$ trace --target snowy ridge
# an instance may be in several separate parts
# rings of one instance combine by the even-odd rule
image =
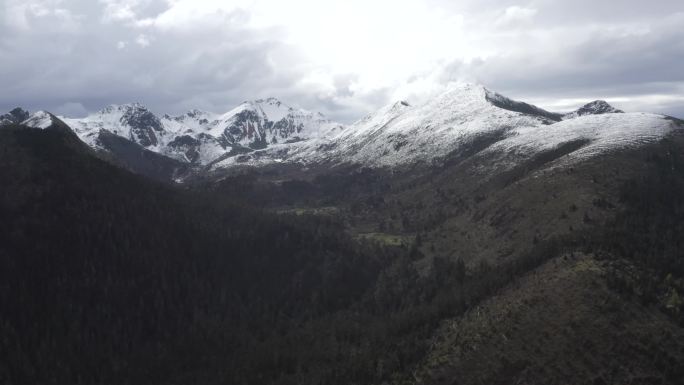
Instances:
[[[412,105],[404,101],[392,103],[346,127],[326,119],[322,114],[293,108],[274,98],[247,101],[223,114],[193,110],[176,117],[165,115],[159,118],[139,103],[110,106],[83,119],[62,119],[86,144],[108,152],[106,141],[99,140],[104,132],[118,135],[148,150],[194,165],[205,166],[213,170],[241,165],[260,165],[284,162],[297,163],[357,164],[370,167],[393,167],[420,163],[430,165],[435,161],[456,155],[480,137],[477,152],[505,166],[568,142],[581,141],[583,145],[562,159],[567,164],[617,149],[656,141],[670,133],[677,124],[661,115],[638,113],[624,113],[603,101],[594,101],[569,114],[549,112],[530,104],[513,100],[475,84],[452,84],[443,94],[422,104]],[[41,110],[23,122],[34,127],[45,127],[53,116]],[[2,117],[9,121],[28,113],[16,109]]]
[[[615,113],[623,113],[623,111],[615,108],[609,104],[605,101],[601,100],[596,100],[585,105],[577,110],[567,114],[563,115],[562,119],[566,120],[588,115],[595,115]]]
[[[302,139],[308,139],[316,137],[339,125],[326,119],[320,114],[315,114],[305,110],[292,108],[274,98],[245,102],[232,110],[222,115],[208,126],[208,133],[215,137],[224,139],[233,144],[238,144],[248,147],[259,147],[269,143],[276,143],[280,141],[297,138]]]
[[[287,151],[288,160],[306,163],[311,162],[344,162],[359,163],[371,166],[390,166],[420,162],[429,162],[434,158],[444,156],[469,140],[472,136],[492,132],[506,132],[522,126],[539,126],[547,123],[549,119],[507,110],[495,106],[487,100],[488,90],[481,86],[470,84],[461,84],[452,86],[440,96],[422,105],[412,106],[405,102],[396,102],[382,108],[377,112],[369,115],[339,132],[334,132],[316,140],[291,146]],[[271,148],[264,154],[258,154],[260,163],[271,157],[278,159],[283,159],[283,149]],[[229,159],[216,165],[216,168],[229,166],[234,163],[235,159]]]
[[[111,105],[83,119],[73,119],[61,117],[64,122],[71,127],[82,140],[92,146],[99,147],[98,137],[101,130],[105,130],[134,142],[153,151],[158,152],[164,143],[165,130],[159,119],[152,113],[139,103],[121,105]]]
[[[614,113],[611,114],[587,115],[543,127],[523,127],[519,129],[512,135],[489,148],[487,152],[496,152],[525,157],[544,151],[551,150],[564,143],[582,140],[588,143],[555,163],[556,166],[570,164],[604,153],[623,148],[631,148],[654,142],[661,139],[675,129],[675,123],[661,115],[644,113]]]
[[[99,138],[102,130],[125,138],[147,149],[185,162],[202,165],[207,164],[227,154],[262,149],[281,142],[308,140],[341,126],[327,119],[321,114],[293,108],[274,98],[245,102],[224,114],[219,115],[194,109],[182,115],[174,117],[166,115],[160,118],[139,103],[119,105],[111,105],[85,118],[79,119],[62,118],[84,142],[95,148],[106,150]]]
[[[45,129],[53,125],[53,115],[45,111],[37,111],[29,116],[26,120],[22,122],[22,124],[29,127],[41,129]]]
[[[278,162],[319,163],[356,163],[373,167],[391,167],[415,163],[427,163],[457,152],[476,137],[489,136],[494,143],[484,152],[496,158],[495,153],[517,154],[519,159],[551,149],[565,142],[585,139],[588,144],[567,156],[564,161],[570,163],[613,150],[656,141],[668,134],[675,125],[663,116],[651,114],[625,114],[602,101],[592,102],[571,114],[564,115],[546,111],[535,106],[512,100],[478,85],[470,84],[458,84],[450,87],[445,93],[421,105],[413,106],[406,102],[392,103],[341,130],[298,143],[274,146],[264,150],[226,159],[213,165],[214,170],[241,164],[257,165]]]

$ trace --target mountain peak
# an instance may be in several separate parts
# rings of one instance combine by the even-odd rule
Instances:
[[[392,104],[392,108],[403,108],[412,106],[408,102],[404,100],[399,100],[401,101],[397,101]]]
[[[44,129],[66,132],[72,135],[76,135],[72,131],[70,127],[67,125],[60,119],[51,113],[43,110],[40,110],[30,115],[28,118],[21,122],[22,125],[33,128]]]
[[[198,109],[192,109],[187,112],[186,113],[187,116],[191,117],[195,117],[204,115],[208,114],[206,112]]]
[[[148,111],[147,107],[142,104],[138,102],[132,102],[134,103],[118,104],[111,104],[99,111],[99,114],[108,114],[112,113],[116,111],[120,112],[135,111],[137,110],[142,111]]]
[[[482,84],[470,82],[453,82],[448,84],[447,91],[473,92],[478,93],[486,89]]]
[[[262,99],[258,99],[253,101],[254,103],[261,104],[279,105],[283,104],[280,100],[274,97],[268,97],[270,98]]]
[[[596,100],[591,102],[584,105],[577,110],[567,114],[562,117],[565,119],[569,119],[589,115],[596,115],[612,113],[624,113],[624,111],[617,109],[604,100]]]
[[[290,106],[284,103],[280,100],[274,97],[269,97],[267,98],[263,98],[248,100],[243,101],[237,108],[265,108],[263,107],[270,108],[283,108],[287,110],[293,110]]]
[[[36,112],[32,114],[26,119],[22,123],[23,125],[34,128],[46,129],[53,124],[53,118],[56,119],[52,114],[46,111],[41,110]]]
[[[21,123],[23,121],[29,118],[30,114],[29,112],[19,107],[18,107],[5,114],[0,115],[0,125]]]
[[[489,91],[482,85],[474,83],[450,83],[446,88],[446,89],[441,95],[437,97],[437,100],[441,100],[449,102],[463,103],[482,102],[486,102],[486,96]]]
[[[623,113],[624,111],[617,109],[608,103],[604,100],[595,100],[585,105],[578,110],[578,112],[590,112],[594,114],[609,113]]]

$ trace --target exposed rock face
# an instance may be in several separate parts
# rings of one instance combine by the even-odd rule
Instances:
[[[134,104],[124,110],[120,120],[121,125],[130,127],[130,139],[144,147],[157,146],[159,142],[157,135],[164,132],[164,128],[160,120],[155,115],[140,104]]]
[[[22,122],[28,119],[30,115],[29,112],[21,108],[17,107],[9,112],[0,116],[0,126],[10,124],[17,124]]]
[[[201,144],[200,140],[196,139],[189,135],[182,135],[184,136],[179,136],[169,143],[168,146],[176,151],[184,154],[189,162],[194,163],[199,159],[200,155],[199,148]]]
[[[160,118],[140,104],[112,105],[83,119],[63,119],[69,124],[82,140],[94,147],[109,150],[101,144],[112,142],[99,140],[101,132],[105,131],[129,140],[147,149],[178,160],[198,165],[205,165],[230,154],[263,149],[275,144],[301,141],[319,136],[333,128],[341,126],[327,119],[323,115],[291,107],[273,98],[245,102],[224,114],[218,115],[194,109],[178,116],[164,115]]]

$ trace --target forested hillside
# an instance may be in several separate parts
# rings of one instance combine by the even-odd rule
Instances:
[[[369,217],[392,224],[392,207],[376,200],[377,193],[406,199],[424,186],[410,179],[368,182],[366,192],[356,182],[374,175],[360,172],[343,179],[321,176],[312,184],[294,181],[276,188],[264,181],[230,185],[230,178],[217,188],[168,186],[137,176],[99,159],[68,130],[36,129],[14,126],[0,130],[0,180],[4,181],[0,201],[0,355],[0,384],[310,384],[477,383],[484,378],[503,382],[520,377],[537,384],[557,377],[580,361],[558,341],[577,349],[570,334],[559,334],[553,342],[559,348],[547,364],[559,369],[533,376],[556,328],[576,328],[601,349],[595,351],[595,361],[622,368],[641,355],[629,349],[607,349],[623,335],[606,328],[631,328],[609,320],[651,312],[674,336],[656,364],[643,366],[642,378],[675,384],[682,378],[680,326],[682,277],[682,195],[677,193],[683,185],[680,137],[614,158],[613,166],[643,160],[644,169],[611,181],[622,192],[620,196],[586,197],[563,217],[568,209],[561,193],[555,206],[526,213],[534,218],[559,217],[557,227],[584,223],[575,230],[523,234],[528,244],[511,256],[493,261],[465,249],[457,254],[442,253],[436,236],[450,231],[437,223],[432,234],[414,225],[401,228],[405,243],[354,235]],[[567,284],[583,295],[586,281],[609,289],[611,294],[583,296],[587,308],[579,317],[560,317],[548,327],[525,318],[525,307],[512,307],[498,324],[493,317],[484,323],[473,317],[484,309],[509,309],[511,299],[529,298],[529,274],[540,296],[533,309],[554,308],[574,314],[557,295],[570,292],[555,284],[559,271],[545,267],[559,259],[569,261],[582,254],[582,266],[601,266],[588,277],[574,270]],[[244,193],[256,192],[260,204],[269,191],[280,192],[290,189],[282,198],[291,206],[305,202],[341,204],[341,215],[316,215],[266,212],[251,206]],[[463,202],[452,185],[446,185],[444,194],[472,220],[487,219],[497,199],[486,197]],[[481,347],[503,352],[490,358],[497,371],[483,373],[480,363],[459,357],[463,341],[483,341]],[[527,178],[528,169],[500,193],[535,199],[539,180]],[[589,364],[578,378],[599,379],[638,378],[629,373],[614,377]],[[559,189],[594,172],[590,169],[554,176]],[[640,350],[661,340],[656,328],[639,331]],[[500,331],[520,333],[504,351],[497,347]],[[473,189],[495,196],[501,185],[490,181]],[[401,205],[409,219],[417,218],[419,201]],[[623,305],[605,314],[605,298],[620,297]],[[423,215],[431,216],[439,200],[422,204]],[[523,220],[491,222],[499,231]],[[435,171],[430,180],[454,180]],[[462,329],[444,329],[453,322],[464,325]],[[337,185],[337,194],[326,194],[324,189]],[[595,318],[597,325],[574,325]],[[525,344],[538,347],[535,352],[522,349]],[[312,196],[303,186],[317,186]]]
[[[0,294],[2,357],[0,377],[2,383],[157,383],[186,382],[206,375],[214,381],[243,378],[261,371],[250,365],[271,365],[271,357],[260,356],[258,342],[307,320],[347,307],[370,287],[389,253],[354,243],[334,224],[324,220],[270,216],[211,197],[181,191],[137,177],[95,158],[75,137],[58,131],[14,128],[0,130],[2,195]]]

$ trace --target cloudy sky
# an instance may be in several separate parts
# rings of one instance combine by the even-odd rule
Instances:
[[[442,91],[449,82],[477,82],[506,95],[556,110],[567,110],[599,97],[627,110],[658,112],[684,117],[684,1],[680,0],[516,0],[417,0],[413,1],[377,0],[0,0],[0,111],[20,105],[30,109],[45,109],[77,118],[111,103],[141,102],[157,113],[180,113],[194,107],[220,113],[247,99],[275,96],[292,105],[320,112],[342,122],[350,122],[385,104],[400,99],[419,102]]]

